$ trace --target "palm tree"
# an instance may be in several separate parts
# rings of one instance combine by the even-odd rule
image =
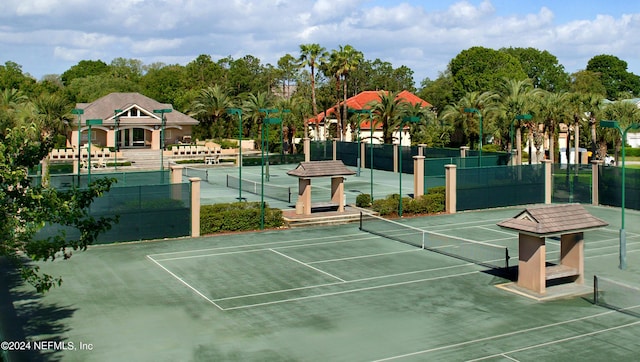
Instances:
[[[45,94],[40,95],[30,102],[30,109],[36,124],[40,132],[42,139],[51,139],[57,135],[66,135],[70,129],[70,123],[73,118],[71,112],[73,105],[68,99],[57,94]],[[45,157],[42,161],[42,182],[43,186],[48,186],[48,172],[49,158]]]
[[[343,46],[339,46],[338,51],[334,50],[331,54],[331,68],[338,82],[342,82],[343,92],[343,109],[341,115],[339,115],[340,135],[342,140],[346,134],[346,127],[345,120],[347,117],[347,81],[351,72],[358,68],[359,64],[364,61],[364,56],[362,52],[358,51],[350,45]],[[340,113],[339,107],[336,107],[336,114]]]
[[[567,116],[567,93],[556,93],[545,91],[541,93],[537,99],[536,115],[544,121],[545,132],[548,136],[549,158],[553,164],[555,161],[555,147],[557,143],[557,139],[556,135],[557,131],[557,127],[561,120],[565,119]]]
[[[398,93],[394,92],[389,92],[381,91],[378,92],[380,100],[372,102],[371,107],[375,119],[382,124],[383,138],[383,143],[388,144],[393,144],[393,132],[400,124],[402,117],[407,114],[408,101],[397,97]],[[372,133],[373,131],[373,124],[372,126]]]
[[[0,136],[6,134],[7,130],[18,125],[20,110],[24,108],[28,101],[28,97],[18,90],[16,89],[7,89],[0,91]]]
[[[318,115],[315,88],[315,70],[317,65],[322,64],[328,61],[328,53],[325,48],[320,46],[319,44],[314,43],[312,44],[304,44],[300,45],[300,53],[299,62],[302,67],[309,66],[310,70],[311,91],[312,105],[313,116]],[[305,117],[304,133],[304,137],[308,138],[308,123]],[[316,135],[318,130],[318,125],[316,122]]]
[[[260,109],[269,109],[273,107],[272,99],[270,94],[266,92],[259,92],[257,93],[251,93],[243,103],[243,114],[247,114],[247,117],[242,117],[248,124],[246,128],[248,133],[249,137],[259,138],[262,142],[262,138],[261,136],[263,121],[266,116]]]
[[[521,129],[524,124],[528,129],[529,141],[531,145],[534,141],[534,132],[538,132],[536,128],[537,122],[533,119],[523,124],[521,120],[515,120],[517,115],[534,113],[534,107],[533,100],[542,90],[533,88],[532,80],[528,79],[524,80],[504,79],[497,92],[498,96],[497,101],[500,112],[500,116],[507,122],[515,122],[516,136],[517,164],[522,164],[522,142]]]
[[[640,109],[632,102],[618,101],[606,105],[601,112],[604,119],[615,120],[620,123],[620,127],[624,129],[632,123],[640,121]],[[614,144],[615,150],[615,156],[616,164],[619,164],[619,155],[622,145],[622,140],[618,131],[614,129],[607,129],[601,131],[600,145],[602,154],[606,154],[606,145],[610,142]]]
[[[492,113],[495,94],[488,92],[481,93],[475,92],[469,92],[457,102],[451,105],[447,105],[443,110],[441,116],[443,121],[447,122],[454,125],[454,131],[457,135],[457,137],[461,144],[468,144],[474,149],[477,140],[479,140],[479,120],[473,114],[465,113],[464,108],[476,108],[483,114],[483,120],[487,118],[486,116]]]
[[[233,102],[224,89],[218,85],[202,89],[192,104],[192,115],[199,120],[202,128],[202,134],[203,138],[220,137],[226,137],[231,135],[224,133],[230,131],[231,127],[226,127],[221,122],[227,114],[227,109],[233,107]]]

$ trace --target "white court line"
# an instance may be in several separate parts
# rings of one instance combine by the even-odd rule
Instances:
[[[508,232],[501,229],[494,229],[484,226],[478,226],[475,228],[478,228],[494,232],[499,233],[506,234],[516,238],[518,237],[518,233]]]
[[[383,256],[396,254],[407,253],[411,253],[419,251],[423,251],[423,249],[412,249],[410,250],[406,250],[393,252],[373,254],[355,256],[351,257],[348,257],[332,259],[322,260],[310,262],[307,264],[316,264],[333,262],[340,261],[359,259],[366,258]]]
[[[269,249],[270,251],[286,258],[302,265],[306,267],[314,270],[321,273],[343,282],[345,282],[345,280],[334,275],[317,268],[314,267],[308,264],[289,256],[275,250],[271,249]]]
[[[400,282],[377,286],[359,288],[355,289],[321,294],[301,297],[287,299],[268,302],[244,305],[238,306],[236,307],[224,308],[225,311],[229,310],[246,309],[256,307],[283,303],[318,298],[338,295],[379,289],[409,284],[443,279],[462,276],[479,273],[481,271],[471,271],[473,272],[462,273],[451,275],[408,281]]]
[[[293,288],[264,292],[248,294],[214,299],[216,302],[228,300],[240,299],[250,297],[284,293],[293,291],[297,291],[336,285],[362,282],[395,277],[442,270],[459,268],[462,267],[476,265],[472,263],[467,263],[458,265],[412,271],[385,275],[351,280],[343,282],[338,282],[321,284],[309,286]]]
[[[325,236],[321,237],[304,239],[298,239],[282,241],[262,243],[258,244],[235,245],[231,246],[219,247],[200,249],[187,250],[168,252],[162,253],[150,254],[148,255],[155,256],[168,255],[173,254],[190,253],[206,251],[219,250],[241,248],[247,248],[257,246],[265,246],[274,245],[285,244],[308,241],[313,240],[317,240],[337,238],[338,236]],[[353,236],[362,235],[362,232],[352,234],[340,235],[339,237],[342,238]]]
[[[514,353],[547,346],[559,343],[578,339],[595,335],[636,325],[640,323],[640,321],[636,321],[613,327],[612,327],[595,331],[578,335],[557,340],[555,340],[530,346],[512,350],[489,356],[487,356],[466,361],[469,362],[479,361],[505,355],[506,354]]]
[[[272,250],[268,247],[262,247],[264,248],[249,250],[241,250],[229,252],[217,253],[202,254],[171,258],[157,259],[159,261],[182,260],[186,259],[190,259],[213,256],[248,253]],[[332,244],[339,243],[345,243],[349,242],[366,240],[371,239],[377,239],[377,236],[365,236],[358,238],[351,238],[306,244],[285,246],[279,247],[276,249],[286,249],[313,246]],[[272,243],[267,243],[263,244],[253,244],[250,246],[262,246],[267,245]],[[233,248],[235,247],[225,247],[220,249],[226,249]],[[157,256],[161,254],[151,254],[154,256]],[[363,235],[362,233],[357,235]]]
[[[614,309],[608,311],[602,312],[591,315],[548,324],[519,330],[491,336],[476,339],[428,349],[375,360],[374,362],[388,361],[402,358],[411,357],[427,353],[450,349],[487,341],[535,331],[558,326],[591,319],[610,314],[617,313]],[[640,323],[640,321],[636,321],[635,323]]]
[[[203,294],[195,288],[186,282],[181,278],[163,266],[158,262],[151,257],[147,255],[147,259],[148,258],[161,268],[171,275],[179,281],[201,297],[203,298],[211,304],[217,307],[218,309],[223,310],[220,306],[210,299]]]

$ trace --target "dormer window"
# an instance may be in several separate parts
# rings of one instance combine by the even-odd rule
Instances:
[[[130,116],[133,117],[138,117],[139,113],[137,108],[132,108],[130,111]]]

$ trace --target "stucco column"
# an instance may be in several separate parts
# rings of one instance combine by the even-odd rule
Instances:
[[[598,188],[599,180],[599,173],[600,167],[603,163],[603,161],[601,160],[593,160],[591,161],[592,167],[592,204],[597,206],[598,204],[599,206],[599,186]]]
[[[546,289],[546,247],[544,238],[520,233],[519,236],[519,247],[518,251],[519,257],[517,286],[536,292],[540,294],[544,294]]]
[[[424,156],[424,149],[428,146],[425,144],[419,144],[418,147],[418,156]]]
[[[311,154],[310,145],[310,138],[307,137],[303,139],[303,150],[305,157],[305,162],[310,162],[310,152]]]
[[[159,150],[160,148],[160,141],[161,133],[160,129],[156,130],[153,130],[152,132],[151,149],[155,150]]]
[[[336,176],[331,178],[331,203],[338,203],[338,212],[344,212],[344,206],[345,202],[344,195],[344,177],[340,176]]]
[[[461,146],[460,149],[460,157],[463,158],[467,157],[469,149],[469,147],[467,146]]]
[[[338,139],[336,138],[334,138],[332,142],[332,160],[335,161],[337,160],[336,156],[337,152],[337,143]]]
[[[425,157],[421,155],[413,156],[414,168],[414,198],[418,198],[424,194],[424,171]]]
[[[399,171],[398,159],[399,151],[399,145],[397,144],[393,144],[393,172],[396,173]]]
[[[189,178],[191,188],[190,186],[191,192],[190,202],[191,208],[191,237],[200,237],[200,196],[201,192],[200,177]]]
[[[582,231],[577,233],[567,234],[561,235],[561,247],[560,264],[577,270],[578,276],[574,283],[580,284],[584,284],[584,239]]]
[[[544,177],[545,183],[544,181],[545,187],[545,204],[551,204],[552,200],[553,187],[552,182],[552,164],[551,160],[543,160],[542,162],[544,166],[544,171],[545,179]]]
[[[108,129],[106,135],[106,147],[115,147],[115,130],[113,129]]]
[[[309,215],[311,214],[311,179],[305,178],[298,178],[299,183],[298,192],[298,200],[296,204],[296,214],[300,214]]]
[[[446,194],[445,207],[445,211],[450,214],[456,213],[457,199],[457,185],[456,181],[457,173],[456,165],[448,164],[450,165],[445,165],[445,185],[446,189],[445,194]]]

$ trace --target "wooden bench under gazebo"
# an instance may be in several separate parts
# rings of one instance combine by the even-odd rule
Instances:
[[[546,294],[547,282],[562,279],[567,283],[584,284],[584,232],[593,229],[608,226],[606,222],[589,214],[585,208],[578,204],[565,204],[559,205],[535,207],[526,209],[514,217],[503,221],[496,225],[519,232],[519,257],[517,286],[541,295]],[[560,241],[560,262],[556,265],[547,265],[545,237],[559,237]]]
[[[344,182],[345,176],[353,175],[357,172],[351,170],[344,165],[342,161],[311,161],[309,162],[302,162],[293,170],[287,172],[287,174],[298,178],[299,182],[298,199],[296,203],[296,214],[306,215],[310,215],[313,209],[335,209],[339,212],[344,212],[345,197],[344,194]],[[311,178],[331,177],[331,199],[327,202],[311,203]]]

